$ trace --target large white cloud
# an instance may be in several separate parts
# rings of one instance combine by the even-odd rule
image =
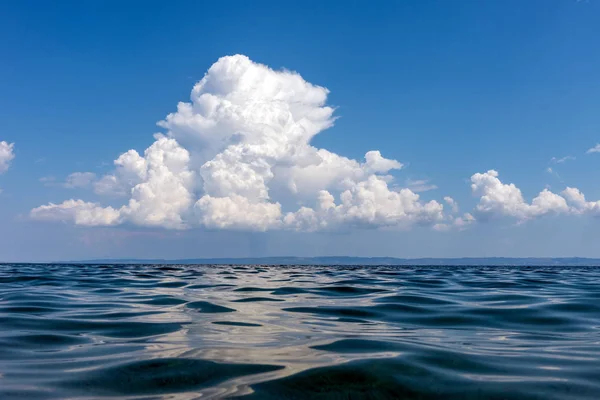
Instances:
[[[476,173],[471,178],[471,186],[474,194],[481,196],[475,210],[480,219],[494,216],[506,216],[515,218],[520,221],[525,221],[548,215],[585,215],[600,216],[600,201],[587,201],[579,189],[568,187],[559,194],[554,193],[547,189],[542,190],[530,203],[525,200],[519,188],[512,184],[505,184],[498,178],[499,174],[494,170],[490,170],[484,173]]]
[[[311,145],[311,138],[334,124],[333,108],[326,104],[328,90],[305,81],[299,74],[289,71],[276,71],[240,55],[220,58],[193,88],[189,102],[179,102],[176,112],[170,114],[158,125],[166,130],[141,156],[134,149],[123,153],[115,162],[115,171],[94,181],[94,192],[100,195],[129,196],[129,201],[119,209],[103,208],[94,203],[69,200],[61,204],[50,204],[32,210],[31,217],[43,219],[55,219],[89,225],[107,225],[129,223],[178,229],[201,225],[209,228],[262,230],[273,229],[291,229],[308,230],[327,229],[348,225],[374,227],[404,227],[416,224],[433,225],[450,218],[443,215],[443,205],[435,201],[423,202],[411,189],[398,189],[389,185],[394,180],[389,171],[402,169],[402,163],[385,157],[377,150],[367,151],[363,161],[353,160]]]
[[[476,173],[471,178],[471,187],[474,194],[481,196],[475,212],[483,216],[501,215],[513,217],[522,220],[527,220],[549,214],[568,213],[569,209],[566,200],[562,197],[546,189],[541,192],[529,203],[524,200],[520,189],[513,184],[506,184],[500,181],[498,172],[494,170],[490,170],[484,173]]]
[[[14,149],[14,143],[9,143],[5,141],[0,141],[0,174],[5,173],[8,169],[12,160],[13,160],[15,156],[13,151]]]

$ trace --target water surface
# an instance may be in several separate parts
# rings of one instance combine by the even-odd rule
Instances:
[[[411,267],[120,265],[0,265],[0,399],[49,399],[120,398],[145,399],[247,398],[252,399],[600,399],[600,267]]]

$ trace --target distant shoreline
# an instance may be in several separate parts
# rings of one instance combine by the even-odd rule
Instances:
[[[486,258],[476,257],[454,258],[409,258],[326,256],[324,257],[259,257],[237,258],[205,258],[183,259],[100,259],[59,261],[47,262],[54,264],[219,264],[242,265],[332,265],[379,265],[402,266],[600,266],[600,258],[567,257],[549,258],[532,257],[528,258],[492,257]]]

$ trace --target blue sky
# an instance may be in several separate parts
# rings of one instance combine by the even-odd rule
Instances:
[[[585,153],[600,141],[600,55],[598,48],[600,5],[595,1],[556,1],[450,2],[263,2],[76,2],[3,2],[0,6],[0,95],[1,141],[14,144],[8,169],[0,175],[0,258],[7,261],[115,257],[166,258],[289,255],[350,255],[415,257],[492,256],[600,256],[595,238],[600,236],[598,171],[600,152]],[[282,104],[257,82],[259,93],[240,91],[248,75],[230,75],[234,64],[277,82],[282,91],[295,89],[282,107],[334,108],[333,116],[310,120],[318,127],[306,144],[291,140],[276,148],[266,148],[273,138],[260,136],[255,108],[238,111],[252,119],[235,126],[245,139],[239,142],[228,121],[217,120],[214,133],[232,145],[202,156],[204,130],[190,133],[177,124],[159,128],[156,123],[177,112],[177,102],[190,102],[190,92],[214,64],[218,66],[207,76],[215,82],[201,90],[222,101],[259,99],[267,118]],[[134,182],[123,177],[130,165],[115,166],[114,159],[133,148],[145,163],[144,151],[155,142],[157,151],[183,157],[185,172],[169,170],[159,183],[145,175]],[[300,172],[293,168],[317,157],[316,148],[345,159]],[[108,175],[123,194],[99,194],[98,182]],[[370,150],[379,150],[384,163],[372,168],[363,157]],[[333,197],[335,208],[326,210],[318,194],[323,189]],[[241,188],[221,179],[224,175],[259,185]],[[297,90],[295,75],[280,71],[284,68],[301,74],[303,90]],[[258,142],[262,147],[249,160],[248,149]],[[418,201],[408,200],[404,187],[419,195]],[[444,198],[451,197],[460,207],[456,213]],[[305,116],[295,112],[290,119],[299,124]],[[156,192],[133,191],[138,183]],[[294,124],[273,135],[292,134]],[[155,194],[173,193],[160,203]],[[237,177],[240,164],[251,171]],[[324,104],[313,101],[314,96],[327,96]],[[319,180],[328,173],[336,175],[326,183]],[[288,190],[292,181],[298,182],[298,191]],[[344,190],[351,194],[347,204],[342,199]],[[269,173],[255,166],[267,162]],[[225,58],[240,53],[249,59]],[[189,201],[171,210],[186,195]],[[391,167],[391,159],[404,165]],[[70,199],[82,203],[64,205]],[[299,213],[300,206],[312,211]]]

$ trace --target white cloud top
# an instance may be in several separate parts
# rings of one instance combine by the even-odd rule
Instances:
[[[94,192],[100,195],[129,196],[129,202],[116,209],[78,200],[68,200],[61,204],[50,204],[31,210],[31,217],[38,219],[68,221],[83,225],[113,225],[123,223],[179,229],[196,226],[221,229],[265,230],[274,229],[320,230],[350,226],[373,227],[408,227],[414,225],[434,225],[455,219],[443,214],[443,205],[435,201],[423,202],[411,189],[398,189],[388,186],[393,180],[389,172],[403,168],[403,163],[385,157],[377,150],[367,151],[363,161],[353,160],[311,145],[311,138],[334,124],[333,108],[326,104],[328,89],[310,84],[295,72],[273,70],[241,55],[220,58],[193,88],[189,102],[179,102],[177,109],[158,124],[167,133],[155,135],[156,141],[141,155],[133,149],[125,152],[115,162],[115,171],[93,182]],[[72,177],[73,186],[89,185],[89,174]]]

